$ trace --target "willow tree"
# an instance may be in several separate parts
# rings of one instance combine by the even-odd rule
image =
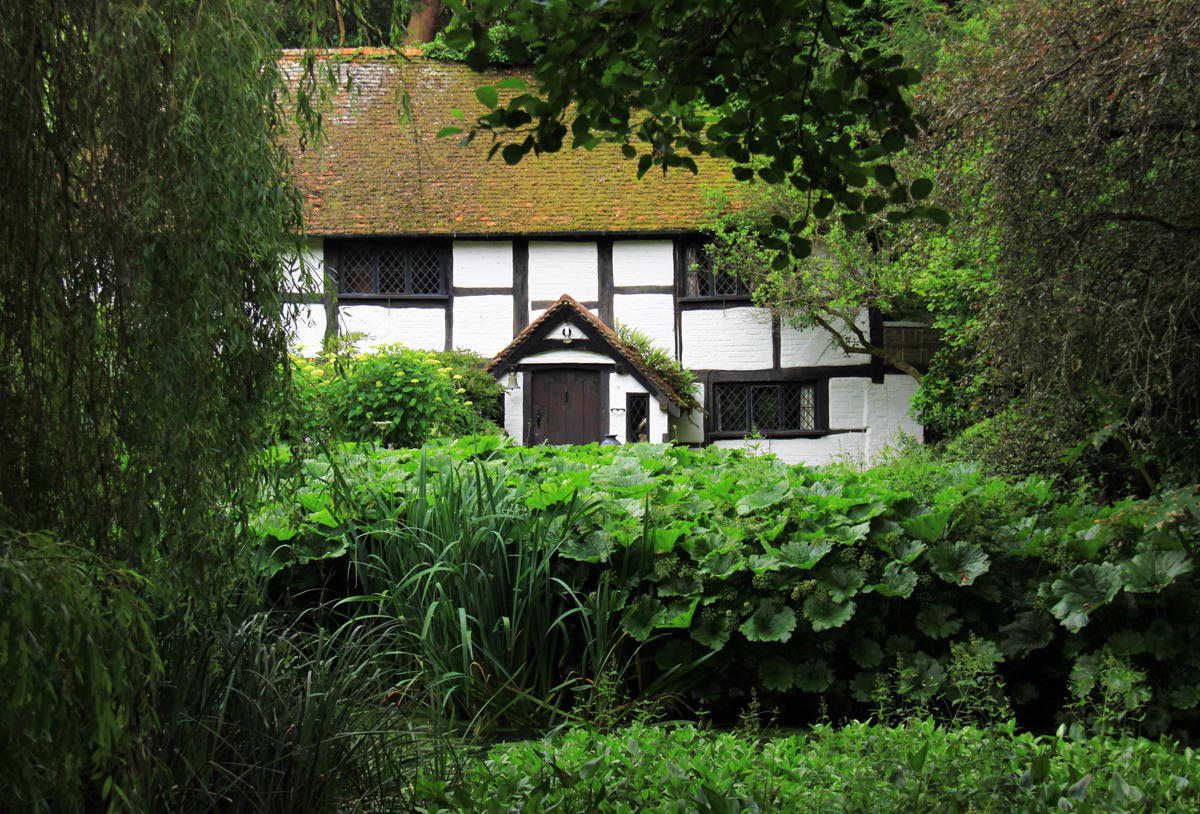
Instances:
[[[196,577],[216,571],[218,547],[230,539],[277,381],[286,338],[280,315],[281,257],[297,250],[301,199],[286,180],[289,166],[283,143],[287,90],[276,66],[273,28],[265,6],[252,0],[216,0],[199,5],[183,0],[93,2],[88,0],[30,0],[0,9],[0,246],[0,528],[52,531],[111,560],[138,565],[154,560]]]

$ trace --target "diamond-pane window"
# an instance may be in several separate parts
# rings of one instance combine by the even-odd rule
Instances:
[[[649,395],[644,393],[632,393],[626,395],[626,437],[627,443],[640,442],[645,442],[649,440]]]
[[[810,383],[788,383],[783,385],[781,389],[783,420],[784,425],[790,429],[805,430],[815,430],[815,386]]]
[[[713,271],[713,261],[704,245],[690,243],[685,250],[685,273],[684,296],[689,298],[708,299],[745,298],[750,296],[749,288],[744,281],[734,276]]]
[[[811,382],[734,383],[723,382],[714,384],[712,408],[714,414],[713,431],[720,433],[780,433],[814,431],[819,427],[816,412],[816,385]]]
[[[361,240],[331,244],[330,252],[334,267],[340,274],[340,292],[344,294],[403,296],[439,296],[445,294],[449,273],[450,251],[448,241],[414,240]]]

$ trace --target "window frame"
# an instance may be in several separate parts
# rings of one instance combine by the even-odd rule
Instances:
[[[696,237],[680,241],[679,251],[679,277],[678,281],[679,299],[681,305],[705,305],[713,303],[723,303],[753,305],[752,291],[745,281],[731,275],[719,275],[711,269],[711,263],[700,263],[698,258],[705,258],[708,248],[713,242],[708,239]],[[718,279],[731,280],[736,288],[735,293],[689,294],[693,277],[704,274],[708,278],[710,290],[716,292]]]
[[[710,440],[739,439],[751,436],[769,438],[804,438],[821,437],[830,434],[828,419],[828,378],[808,376],[801,378],[777,377],[763,378],[731,375],[711,380],[706,384],[705,393],[706,408],[710,416],[707,436]],[[752,413],[753,408],[752,395],[755,389],[768,390],[773,388],[777,393],[777,403],[782,404],[784,396],[783,389],[789,386],[807,386],[812,388],[812,428],[789,427],[763,428],[755,426]],[[745,404],[745,428],[736,430],[718,429],[721,418],[717,401],[719,389],[727,387],[740,387],[746,391]]]
[[[339,301],[354,302],[383,302],[399,300],[434,301],[444,301],[450,299],[451,285],[452,243],[450,239],[420,237],[416,238],[347,238],[327,241],[325,248],[326,265],[336,283],[336,296]],[[439,290],[435,293],[421,293],[411,291],[411,269],[405,266],[405,290],[394,292],[379,292],[379,264],[381,255],[385,252],[398,250],[406,254],[424,248],[432,248],[436,252],[439,276]],[[369,252],[371,260],[372,291],[344,291],[343,266],[350,252]]]

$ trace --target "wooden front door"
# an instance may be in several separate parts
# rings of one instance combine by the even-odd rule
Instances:
[[[559,369],[532,373],[528,442],[532,445],[543,443],[558,444],[582,444],[600,441],[603,436],[601,421],[601,391],[602,377],[600,371],[588,370]]]

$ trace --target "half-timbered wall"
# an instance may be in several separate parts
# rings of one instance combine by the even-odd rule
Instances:
[[[565,292],[607,323],[618,321],[640,330],[697,374],[704,411],[673,418],[652,398],[648,418],[650,440],[756,447],[792,462],[822,463],[840,457],[871,458],[903,432],[920,438],[921,428],[907,414],[916,385],[911,377],[888,370],[864,355],[846,355],[821,329],[794,330],[755,307],[744,297],[682,297],[686,245],[679,237],[510,239],[451,240],[451,265],[446,295],[440,299],[342,302],[336,311],[339,331],[364,332],[363,346],[400,342],[420,349],[462,348],[492,357]],[[744,387],[748,396],[768,392],[770,382],[795,382],[793,388],[812,385],[815,412],[813,427],[762,429],[756,425],[765,414],[761,405],[746,407],[755,440],[717,431],[713,393]],[[566,346],[549,357],[528,356],[514,375],[506,379],[504,429],[517,440],[524,440],[527,375],[531,365],[603,364],[608,431],[625,442],[627,395],[647,392],[633,377]],[[326,305],[312,297],[295,304],[294,342],[304,353],[315,353],[326,330]],[[325,247],[316,241],[306,262],[318,270],[326,255]],[[872,329],[864,313],[861,327]]]

